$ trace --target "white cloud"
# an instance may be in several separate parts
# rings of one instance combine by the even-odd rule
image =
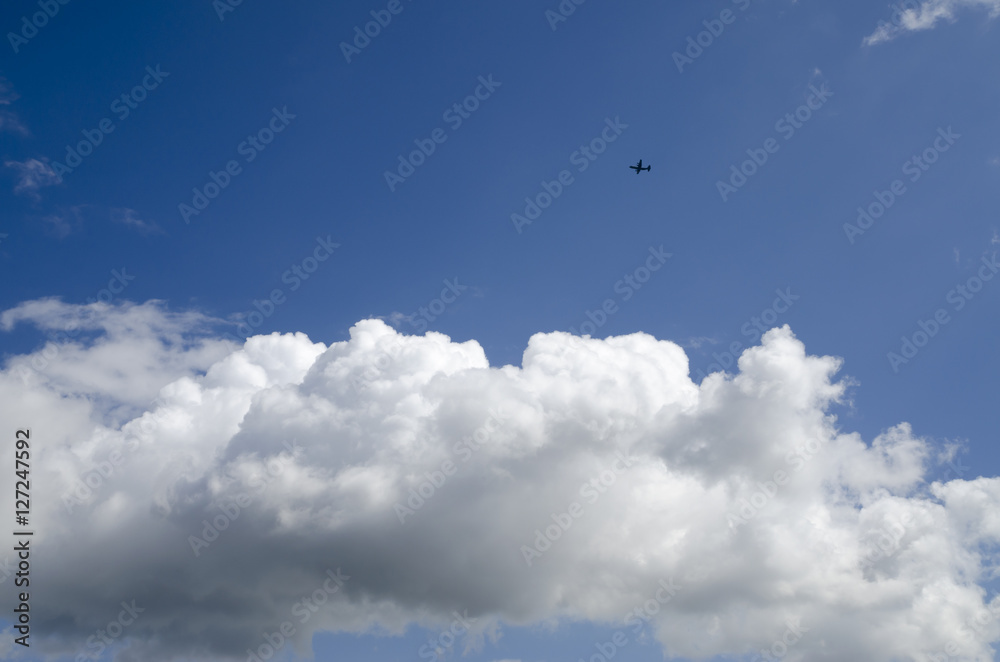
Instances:
[[[880,21],[878,28],[870,35],[863,40],[863,44],[869,46],[889,41],[905,33],[931,29],[943,20],[953,22],[958,11],[966,8],[987,10],[990,19],[996,18],[1000,13],[1000,0],[925,0],[921,2],[914,0],[905,0],[891,5],[893,11],[889,21]]]
[[[62,180],[45,161],[32,158],[22,162],[14,161],[5,161],[5,166],[14,169],[18,175],[18,181],[14,188],[14,194],[25,194],[38,200],[38,190],[44,187],[60,184]]]
[[[18,369],[38,356],[12,357],[0,375],[0,419],[31,425],[37,442],[33,470],[44,496],[33,509],[37,567],[45,569],[46,590],[34,596],[33,612],[53,636],[37,643],[41,652],[74,651],[130,599],[147,610],[127,631],[133,646],[122,660],[156,660],[179,656],[243,659],[286,619],[298,625],[294,640],[301,653],[316,630],[401,632],[411,623],[440,627],[467,610],[477,637],[498,624],[539,624],[566,619],[616,623],[654,598],[662,580],[675,579],[677,594],[659,605],[651,626],[671,656],[701,657],[769,648],[794,621],[806,631],[785,660],[925,660],[954,641],[964,659],[990,660],[988,643],[1000,639],[997,619],[971,630],[959,628],[987,605],[978,583],[995,574],[1000,528],[1000,481],[992,477],[927,484],[925,471],[940,452],[902,422],[869,442],[839,427],[830,410],[845,394],[838,358],[809,356],[787,327],[771,331],[740,358],[738,375],[711,374],[700,386],[689,381],[687,357],[679,346],[641,334],[597,340],[552,333],[532,336],[520,366],[491,367],[478,342],[455,343],[444,335],[402,336],[378,320],[364,320],[351,329],[351,340],[326,346],[301,334],[257,336],[229,355],[205,331],[206,317],[168,312],[161,304],[76,307],[46,299],[0,314],[3,329],[22,321],[62,330],[77,322],[104,336],[58,352],[44,377],[23,382]],[[350,578],[303,626],[292,616],[297,602],[322,587],[325,570],[339,568]],[[65,505],[82,475],[118,451],[124,460],[69,514]],[[196,558],[190,542],[241,493],[252,500]],[[577,502],[583,513],[528,567],[523,550]],[[393,504],[406,503],[412,488],[428,496],[401,524]],[[156,403],[121,426],[109,422],[153,394]],[[2,492],[0,509],[10,513],[12,494]],[[593,500],[579,488],[594,479]],[[881,552],[875,545],[886,535],[893,542]]]
[[[5,106],[9,105],[20,97],[18,94],[12,90],[9,81],[4,76],[0,75],[0,105]]]
[[[11,89],[9,82],[0,74],[0,131],[7,131],[26,136],[30,133],[20,120],[16,113],[7,108],[19,97],[19,95]]]
[[[115,208],[111,210],[111,218],[113,222],[121,224],[136,230],[143,234],[162,233],[163,231],[155,221],[140,218],[137,211],[127,208]]]
[[[63,239],[83,228],[84,224],[84,218],[89,205],[73,205],[59,207],[51,213],[41,218],[45,231],[56,238]],[[40,196],[32,196],[37,200]]]
[[[20,121],[17,115],[11,111],[5,108],[0,108],[0,131],[7,131],[24,136],[29,135],[29,131]]]
[[[61,397],[99,400],[115,406],[146,407],[164,386],[181,378],[202,372],[228,353],[228,343],[204,336],[214,320],[195,313],[175,313],[166,310],[161,302],[153,301],[140,305],[128,303],[116,307],[100,302],[84,305],[68,304],[54,298],[26,302],[0,313],[0,330],[9,331],[19,324],[29,324],[45,332],[49,340],[34,355],[8,357],[7,370],[21,381],[27,380],[41,392],[54,393]]]

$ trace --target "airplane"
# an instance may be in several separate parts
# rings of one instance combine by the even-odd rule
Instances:
[[[640,159],[637,165],[629,166],[630,168],[635,170],[638,175],[642,170],[649,171],[651,170],[651,166],[648,165],[644,168],[642,165],[642,159]]]

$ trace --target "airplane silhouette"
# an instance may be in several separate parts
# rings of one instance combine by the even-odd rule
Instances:
[[[638,175],[642,170],[649,171],[651,170],[651,166],[647,165],[644,169],[642,166],[642,159],[640,159],[637,165],[629,166],[630,168],[635,170]]]

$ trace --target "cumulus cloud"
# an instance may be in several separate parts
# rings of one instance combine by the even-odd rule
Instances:
[[[477,341],[455,342],[445,335],[403,336],[376,319],[357,322],[346,341],[325,345],[300,334],[257,336],[231,352],[210,335],[211,320],[193,313],[172,313],[160,304],[75,307],[48,299],[24,304],[0,316],[4,330],[22,322],[59,330],[82,324],[96,336],[58,350],[41,377],[26,379],[22,368],[44,353],[10,357],[0,376],[0,419],[32,426],[35,444],[34,564],[45,577],[32,605],[42,652],[74,654],[131,601],[144,610],[125,630],[120,660],[245,659],[286,621],[296,628],[290,642],[304,654],[315,631],[402,633],[411,623],[438,628],[461,618],[469,645],[507,625],[588,621],[635,627],[646,617],[668,657],[742,654],[770,647],[794,626],[799,634],[785,660],[926,660],[950,646],[968,660],[991,660],[989,643],[1000,639],[1000,598],[988,600],[980,584],[996,574],[1000,519],[1000,479],[927,481],[939,450],[901,422],[868,441],[840,426],[833,412],[849,385],[836,358],[809,355],[788,327],[773,329],[740,357],[737,374],[712,374],[698,385],[689,378],[687,357],[679,345],[641,333],[601,340],[548,332],[531,337],[520,366],[492,366]],[[13,509],[8,489],[0,495],[3,512]],[[12,593],[4,590],[0,602],[7,610]]]
[[[925,0],[921,3],[916,0],[903,0],[892,5],[893,12],[889,21],[880,21],[878,28],[863,40],[864,45],[870,46],[889,41],[905,33],[931,29],[942,21],[953,22],[958,11],[965,8],[987,10],[990,19],[996,18],[1000,13],[1000,0]]]
[[[168,311],[162,302],[152,301],[139,305],[130,303],[114,306],[101,302],[82,305],[65,303],[54,297],[24,303],[0,313],[0,331],[10,331],[19,325],[31,325],[48,337],[43,346],[34,354],[9,356],[6,360],[6,374],[26,384],[31,392],[47,393],[65,399],[85,399],[102,405],[93,407],[94,415],[124,408],[139,410],[149,406],[163,387],[180,378],[202,373],[230,351],[229,343],[207,336],[216,320],[197,313]]]

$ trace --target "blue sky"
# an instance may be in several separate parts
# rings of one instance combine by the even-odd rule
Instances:
[[[1000,51],[994,1],[928,0],[893,32],[877,33],[895,11],[885,3],[751,0],[629,5],[589,0],[556,22],[557,1],[451,4],[404,0],[388,15],[385,2],[243,3],[224,12],[204,0],[191,3],[65,3],[34,35],[0,45],[0,210],[0,311],[50,297],[79,306],[115,291],[112,306],[160,299],[167,310],[201,314],[216,337],[253,325],[253,334],[304,332],[314,342],[343,343],[358,320],[380,318],[405,335],[433,331],[481,345],[491,366],[518,365],[533,334],[572,330],[599,338],[644,332],[684,347],[693,375],[733,368],[729,352],[760,344],[755,318],[766,328],[788,324],[809,355],[842,357],[847,396],[830,407],[840,426],[869,440],[902,421],[935,444],[960,443],[956,466],[928,466],[928,477],[992,477],[1000,473],[996,449],[1000,281],[976,281],[1000,251],[1000,96],[995,85]],[[618,626],[568,622],[551,633],[538,625],[506,626],[503,638],[467,655],[472,661],[586,659]],[[432,632],[399,618],[405,637],[320,633],[314,643],[320,659],[348,651],[375,660],[410,660]],[[52,332],[37,322],[7,325],[0,338],[6,359],[38,352]],[[18,0],[3,8],[1,31],[18,33],[39,4]],[[373,13],[392,18],[366,46],[345,56],[345,47]],[[559,194],[529,225],[512,218],[554,185],[565,170]],[[67,151],[89,135],[102,138],[67,174]],[[386,181],[421,144],[429,152],[403,181]],[[723,195],[723,183],[753,155],[766,160]],[[622,649],[619,660],[660,659],[656,643]],[[872,203],[888,208],[861,233],[846,231]],[[227,182],[197,215],[183,209],[214,183]],[[922,345],[921,323],[937,332],[903,364],[903,336]],[[689,45],[709,28],[718,32],[699,53]],[[637,175],[626,167],[641,159],[653,169]]]

